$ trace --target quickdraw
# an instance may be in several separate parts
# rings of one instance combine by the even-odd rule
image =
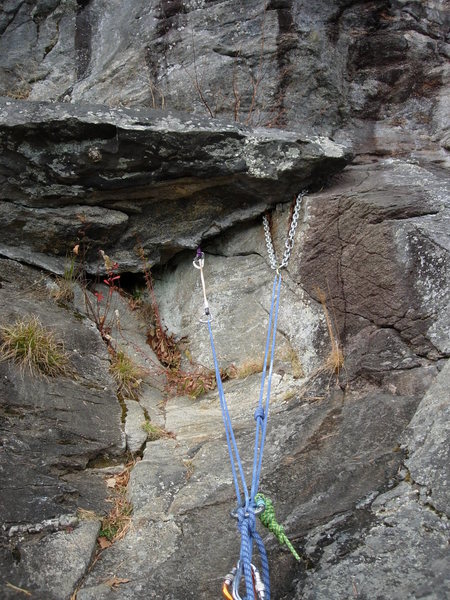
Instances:
[[[237,566],[233,567],[232,571],[225,576],[222,588],[222,593],[226,600],[243,600],[236,586],[239,578],[236,577],[240,570],[240,565],[239,561]],[[265,593],[265,586],[257,569],[252,563],[251,565],[254,599],[257,600],[267,600]]]
[[[270,530],[276,534],[281,543],[286,543],[297,559],[299,558],[286,536],[282,527],[276,523],[271,502],[258,492],[267,427],[269,408],[281,283],[281,270],[287,267],[293,246],[301,205],[305,192],[301,192],[296,199],[282,261],[277,263],[268,220],[266,216],[262,217],[270,265],[276,272],[273,284],[270,312],[258,405],[254,415],[256,426],[251,487],[247,485],[223,388],[211,327],[212,317],[207,297],[205,281],[203,270],[205,262],[204,254],[199,247],[193,264],[200,272],[204,306],[204,313],[200,321],[208,325],[209,334],[219,396],[238,507],[230,513],[236,518],[241,537],[240,557],[236,567],[225,577],[222,588],[223,597],[229,600],[270,600],[270,581],[267,555],[263,541],[256,529],[256,515],[263,519],[266,509],[270,509],[263,522]],[[254,543],[258,549],[261,565],[262,576],[252,562],[253,547]],[[242,598],[239,591],[242,578],[245,583],[246,594]]]

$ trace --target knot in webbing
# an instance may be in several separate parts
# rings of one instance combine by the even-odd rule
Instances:
[[[261,493],[258,493],[255,498],[257,505],[262,502],[266,509],[258,515],[261,522],[267,529],[273,533],[281,545],[285,544],[297,560],[300,561],[300,557],[289,540],[282,525],[278,523],[275,516],[275,512],[272,501]]]
[[[258,419],[263,420],[265,415],[265,412],[262,406],[261,406],[257,408],[254,413],[254,418],[256,422]]]

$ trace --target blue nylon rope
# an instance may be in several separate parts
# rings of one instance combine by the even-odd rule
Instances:
[[[263,582],[265,586],[266,599],[270,600],[270,587],[269,568],[267,554],[261,537],[256,530],[255,499],[258,489],[261,471],[264,446],[266,436],[274,358],[275,344],[281,285],[281,275],[277,272],[275,276],[273,285],[265,352],[258,406],[255,412],[256,430],[254,451],[251,494],[249,494],[241,461],[223,388],[213,337],[210,318],[208,321],[208,327],[217,383],[222,414],[236,495],[239,507],[237,511],[238,519],[238,525],[241,535],[240,567],[236,575],[238,586],[240,575],[243,570],[246,590],[245,600],[254,600],[252,570],[251,566],[253,539],[256,543],[260,557]],[[269,351],[270,358],[265,405],[263,409],[263,401]],[[239,476],[241,481],[245,502],[243,503],[240,491]]]
[[[270,336],[272,328],[272,322],[277,279],[278,275],[276,275],[274,279],[272,293],[271,304],[267,334],[263,366],[263,370],[261,378],[260,391],[258,403],[258,407],[255,412],[256,428],[253,464],[254,468],[257,463],[261,425],[261,421],[264,417],[264,410],[262,406],[263,402],[264,389],[267,369],[267,364],[270,346]],[[256,494],[254,487],[254,474],[253,472],[251,498],[252,500]]]
[[[245,509],[241,507],[238,511],[238,525],[241,535],[240,564],[241,562],[243,568],[246,591],[245,600],[254,600],[253,591],[253,582],[251,566],[252,558],[252,529],[255,530],[255,515],[250,513],[249,512],[249,517],[246,517]],[[239,580],[237,580],[235,585],[239,586]],[[249,520],[252,519],[253,523]]]
[[[258,462],[254,461],[252,482],[251,501],[254,502],[254,498],[258,490],[260,476],[261,472],[263,453],[266,435],[269,410],[271,386],[275,349],[276,333],[279,306],[281,282],[281,275],[276,274],[275,283],[278,280],[275,313],[273,327],[270,364],[267,387],[266,401],[264,410],[264,414],[259,452]],[[255,452],[256,450],[258,440],[256,438],[255,443]]]
[[[211,321],[208,319],[208,326],[212,351],[220,402],[225,429],[228,449],[230,459],[233,478],[236,491],[236,497],[240,506],[242,503],[239,482],[236,469],[236,463],[238,468],[245,498],[245,503],[247,506],[249,499],[248,494],[248,490],[242,465],[240,458],[238,449],[226,400],[223,389],[222,381],[212,334]]]

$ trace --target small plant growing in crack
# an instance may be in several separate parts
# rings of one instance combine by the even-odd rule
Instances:
[[[140,396],[143,378],[145,374],[144,370],[137,365],[122,349],[115,350],[110,345],[109,350],[111,363],[110,366],[110,371],[118,387],[118,393],[124,398],[128,398],[138,400]]]
[[[300,396],[307,396],[310,401],[322,401],[325,396],[316,394],[320,386],[323,392],[323,385],[320,380],[321,376],[328,377],[328,383],[327,388],[329,388],[332,380],[334,377],[336,386],[341,385],[344,389],[348,386],[347,382],[341,383],[341,376],[342,372],[346,373],[344,351],[337,332],[336,322],[336,318],[330,316],[330,312],[327,305],[327,298],[325,292],[321,289],[317,287],[315,291],[322,308],[324,315],[331,347],[328,354],[321,365],[310,374],[306,383],[303,387]]]
[[[325,370],[336,375],[337,381],[339,380],[340,371],[344,368],[344,356],[339,338],[337,333],[335,330],[335,324],[332,322],[327,305],[325,292],[321,288],[316,288],[317,295],[322,306],[328,331],[331,347],[330,351],[325,362]]]
[[[37,316],[32,315],[18,320],[12,325],[0,328],[0,361],[11,360],[17,364],[22,371],[27,371],[33,376],[55,377],[59,375],[69,375],[69,360],[62,341],[49,329],[44,327]]]
[[[143,423],[142,427],[147,434],[147,441],[155,441],[159,439],[164,436],[164,430],[156,425],[154,425],[149,419]]]
[[[78,252],[79,246],[75,246],[70,257],[67,258],[64,270],[63,275],[56,278],[56,287],[52,290],[51,295],[57,303],[65,305],[73,301],[74,297],[74,289],[78,277],[76,260]]]
[[[102,249],[99,252],[103,260],[107,275],[103,278],[103,282],[107,287],[106,296],[100,291],[95,290],[92,294],[96,297],[94,302],[86,284],[82,286],[88,315],[94,322],[101,336],[108,345],[111,345],[111,330],[114,320],[118,320],[116,312],[112,310],[112,305],[113,293],[120,293],[120,283],[119,264],[111,259]]]
[[[170,393],[178,395],[186,395],[191,398],[195,399],[216,388],[216,381],[214,372],[212,371],[200,368],[195,371],[187,372],[178,369],[167,371],[167,379],[166,390]]]
[[[193,460],[189,459],[184,459],[183,462],[186,468],[186,472],[185,475],[186,481],[190,481],[189,480],[192,476],[194,474],[195,468]]]
[[[107,487],[112,490],[112,494],[108,501],[112,503],[112,507],[109,513],[102,519],[101,526],[98,538],[98,542],[100,549],[104,549],[108,547],[113,543],[123,538],[129,529],[131,524],[131,517],[133,508],[131,503],[127,497],[127,487],[129,482],[130,472],[134,465],[134,462],[130,462],[126,466],[124,470],[106,480]]]
[[[240,364],[236,366],[231,368],[230,373],[230,378],[245,379],[250,376],[257,373],[261,373],[263,370],[263,359],[249,359]]]
[[[142,427],[147,434],[147,441],[155,441],[161,438],[166,437],[175,438],[175,435],[172,433],[167,431],[161,427],[152,423],[150,420],[146,420],[142,425]]]

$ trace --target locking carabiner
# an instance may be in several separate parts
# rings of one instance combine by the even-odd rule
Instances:
[[[222,593],[224,597],[227,600],[233,600],[233,596],[230,592],[229,589],[232,585],[237,571],[237,567],[233,567],[233,568],[230,573],[229,573],[225,576],[224,581],[222,587]]]
[[[227,600],[243,600],[239,593],[239,588],[242,575],[242,568],[238,560],[237,567],[233,568],[231,572],[225,577],[222,589],[222,593]],[[265,600],[266,596],[265,592],[266,588],[256,567],[251,563],[252,579],[254,596],[254,600]],[[230,594],[230,585],[232,589]]]
[[[262,580],[259,572],[252,563],[252,574],[254,590],[257,600],[265,600],[266,595],[265,594],[265,586]]]

